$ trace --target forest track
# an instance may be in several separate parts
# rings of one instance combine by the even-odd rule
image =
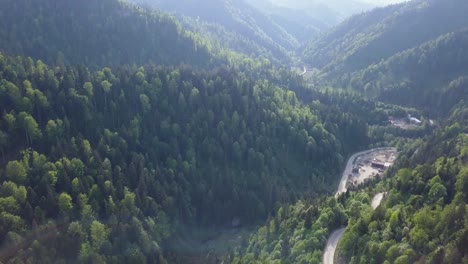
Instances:
[[[380,193],[379,193],[374,196],[372,200],[371,205],[374,210],[381,204],[383,197],[387,194],[384,192]]]

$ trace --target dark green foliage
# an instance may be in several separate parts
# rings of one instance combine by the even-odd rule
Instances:
[[[347,224],[347,228],[339,243],[338,255],[343,262],[352,263],[446,263],[465,263],[467,254],[466,248],[468,229],[467,198],[466,191],[468,187],[468,151],[467,124],[452,123],[448,121],[447,126],[435,132],[424,142],[419,141],[405,147],[395,166],[386,173],[387,178],[375,188],[375,181],[363,185],[364,189],[351,190],[337,198],[315,199],[312,205],[307,205],[302,201],[290,206],[283,207],[252,235],[246,246],[238,248],[235,252],[235,257],[225,260],[231,263],[320,263],[325,242],[332,230]],[[371,194],[384,190],[388,192],[381,205],[374,210],[370,206]],[[464,105],[453,112],[451,120],[457,120],[460,111],[468,107]]]
[[[280,208],[274,217],[268,219],[264,226],[260,227],[255,234],[252,235],[246,248],[240,248],[236,253],[234,258],[228,261],[231,263],[321,263],[321,251],[324,247],[330,231],[344,224],[346,220],[343,206],[336,202],[335,198],[323,199],[316,199],[316,204],[310,205],[303,202],[299,202],[294,205],[287,205]]]
[[[95,68],[113,65],[154,63],[168,65],[188,64],[205,66],[210,64],[211,54],[207,47],[181,28],[171,17],[158,12],[151,12],[114,0],[90,0],[85,2],[68,0],[63,1],[47,0],[40,1],[26,0],[4,0],[0,12],[0,51],[13,55],[25,55],[42,60],[47,63],[70,64],[80,64]]]
[[[182,22],[197,33],[185,31],[169,16],[115,0],[63,1],[6,0],[0,12],[0,50],[8,55],[0,55],[0,262],[150,263],[183,262],[191,254],[171,247],[190,235],[191,229],[205,228],[214,233],[223,228],[251,226],[268,218],[265,225],[226,258],[229,263],[319,263],[327,237],[336,227],[348,226],[341,242],[342,257],[353,263],[412,263],[417,261],[459,263],[466,260],[468,170],[466,83],[466,30],[435,38],[465,25],[467,5],[460,0],[437,1],[421,0],[374,11],[352,19],[315,43],[309,51],[326,78],[352,69],[329,83],[360,90],[377,99],[416,109],[381,103],[350,92],[308,89],[301,78],[287,69],[271,66],[276,62],[290,62],[291,51],[299,46],[297,39],[284,30],[285,21],[277,22],[238,1],[217,1],[165,2],[165,8],[190,16]],[[370,195],[356,188],[339,197],[316,198],[332,189],[347,155],[370,144],[383,145],[389,142],[401,145],[404,153],[379,188],[389,192],[383,204],[373,211],[369,205]],[[421,115],[421,110],[431,112],[435,115],[448,117],[438,129],[425,126],[408,132],[387,125],[388,116]],[[389,40],[416,29],[420,30],[390,48]],[[441,23],[432,22],[439,11],[454,11]],[[324,52],[322,43],[342,34],[346,37],[330,41],[331,52]],[[374,180],[362,185],[374,192]],[[257,57],[252,59],[226,48]],[[410,23],[412,17],[421,18]]]
[[[312,193],[322,192],[333,183],[343,161],[340,152],[353,150],[360,140],[367,141],[365,133],[355,142],[348,144],[347,138],[365,130],[366,126],[356,127],[361,121],[330,113],[328,107],[316,105],[312,109],[299,102],[294,92],[282,89],[265,80],[254,80],[241,73],[221,68],[210,72],[196,71],[189,67],[173,69],[154,67],[139,68],[123,67],[113,71],[109,67],[95,72],[85,68],[63,67],[49,67],[41,62],[20,57],[14,58],[0,56],[0,98],[3,110],[0,129],[9,142],[2,144],[6,169],[1,174],[2,181],[24,191],[15,196],[8,191],[2,204],[2,227],[0,239],[4,243],[14,235],[16,240],[7,244],[21,248],[34,248],[32,256],[48,254],[51,259],[78,258],[82,261],[134,260],[162,254],[163,241],[173,234],[178,225],[224,225],[237,216],[243,225],[255,222],[272,212],[278,202],[288,202]],[[39,225],[38,234],[29,238],[27,231]],[[48,240],[41,240],[41,232],[54,233]],[[345,128],[346,133],[339,132],[338,126]],[[289,255],[290,251],[285,248],[282,255]]]
[[[442,129],[428,139],[426,143],[418,144],[416,152],[412,149],[402,156],[393,177],[388,179],[385,184],[390,189],[387,200],[370,216],[362,213],[352,216],[348,227],[340,243],[343,256],[351,263],[382,263],[386,262],[405,263],[462,263],[466,261],[466,237],[468,225],[467,202],[465,189],[468,169],[466,155],[468,147],[468,140],[466,134],[462,131],[467,129],[466,122],[462,125],[455,123]],[[359,224],[366,228],[360,229]]]
[[[364,68],[371,64],[379,63],[383,59],[388,58],[397,53],[420,45],[441,35],[468,27],[468,18],[466,14],[468,10],[468,3],[463,0],[449,0],[445,1],[429,0],[417,0],[407,3],[380,8],[352,17],[328,33],[312,42],[304,51],[305,61],[315,67],[322,68],[325,72],[338,73],[346,73]]]
[[[466,72],[468,68],[468,54],[465,49],[468,44],[468,31],[465,30],[447,34],[420,46],[397,54],[375,65],[371,65],[364,70],[348,74],[349,78],[342,78],[340,83],[369,95],[373,95],[383,101],[416,107],[434,115],[445,116],[462,101],[468,101],[468,90]]]
[[[211,0],[194,0],[172,1],[142,0],[133,0],[135,2],[160,9],[181,16],[186,16],[186,18],[182,18],[188,28],[209,37],[212,41],[220,43],[223,46],[238,52],[257,57],[264,57],[276,62],[287,63],[291,62],[291,55],[299,46],[298,40],[282,27],[258,10],[243,1]]]

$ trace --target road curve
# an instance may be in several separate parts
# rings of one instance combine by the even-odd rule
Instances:
[[[327,245],[324,252],[325,252],[323,256],[323,264],[333,264],[334,262],[334,256],[336,249],[337,245],[343,234],[345,230],[345,228],[340,228],[332,233],[328,241],[327,240]]]
[[[355,161],[357,157],[361,156],[368,153],[381,150],[394,150],[395,148],[384,147],[386,148],[377,148],[359,152],[352,155],[348,160],[345,168],[342,175],[335,197],[336,197],[343,193],[347,192],[346,185],[348,179],[348,175],[352,173],[352,169]],[[346,228],[341,228],[334,231],[331,235],[327,242],[327,244],[324,250],[323,259],[323,264],[334,264],[334,257],[337,245],[343,234]],[[381,193],[381,197],[376,197],[380,194],[377,194],[372,201],[372,207],[375,209],[379,205],[382,200],[384,193]],[[376,206],[374,208],[374,199]]]
[[[303,70],[303,72],[299,74],[301,76],[307,73],[307,69],[304,65]]]
[[[359,152],[352,155],[348,160],[345,168],[342,174],[342,177],[339,184],[338,189],[335,196],[336,197],[341,194],[346,192],[347,191],[346,184],[348,180],[348,175],[352,173],[352,171],[353,165],[357,157],[376,151],[383,150],[394,150],[395,148],[386,147],[384,148],[376,148],[364,151]]]

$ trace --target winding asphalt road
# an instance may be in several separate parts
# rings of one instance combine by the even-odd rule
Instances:
[[[395,148],[390,148],[377,148],[364,151],[353,154],[349,159],[343,172],[335,197],[347,191],[346,184],[348,180],[348,175],[352,173],[352,169],[357,157],[376,151],[383,150],[395,150]],[[324,250],[323,259],[323,264],[334,264],[334,257],[337,245],[343,234],[346,228],[341,228],[334,231],[331,235]],[[379,193],[374,197],[372,201],[372,205],[373,209],[377,208],[380,203],[383,199],[384,193]]]
[[[383,150],[397,150],[394,148],[389,147],[386,147],[382,148],[377,148],[359,152],[354,154],[349,158],[346,166],[342,174],[342,177],[339,184],[338,189],[335,195],[335,197],[339,196],[341,194],[346,192],[347,191],[346,184],[348,179],[348,175],[352,173],[352,169],[355,161],[357,157],[373,152]]]
[[[333,264],[334,262],[334,256],[336,249],[337,245],[343,234],[345,230],[345,228],[340,228],[332,233],[330,237],[327,242],[327,245],[324,251],[323,260],[323,264],[328,264],[326,263]]]

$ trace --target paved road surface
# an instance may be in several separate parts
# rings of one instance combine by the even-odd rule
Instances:
[[[336,197],[342,193],[347,192],[346,185],[348,179],[348,175],[352,173],[352,169],[355,161],[357,157],[376,151],[383,150],[390,150],[395,148],[375,148],[377,149],[372,149],[356,153],[349,158],[347,162],[346,166],[344,170],[336,193]],[[330,237],[327,242],[327,244],[324,250],[323,260],[323,264],[334,264],[334,256],[336,249],[336,247],[344,232],[345,228],[340,228],[342,229],[335,230]],[[380,203],[383,197],[383,193],[377,202],[376,197],[372,200],[372,207],[375,209]],[[374,200],[376,200],[376,205],[374,208]]]
[[[324,251],[323,260],[323,264],[333,264],[334,262],[334,257],[337,245],[343,234],[345,230],[345,228],[340,228],[332,233],[330,237],[327,242],[327,245]],[[373,197],[371,205],[374,210],[379,206],[385,194],[386,193],[378,193]]]
[[[353,155],[349,158],[345,168],[342,174],[342,177],[339,184],[338,189],[335,196],[337,196],[341,194],[341,193],[345,193],[347,191],[346,186],[347,181],[348,179],[348,175],[352,173],[352,169],[353,165],[354,162],[357,157],[363,155],[372,151],[373,150],[369,150],[365,151],[359,152]]]
[[[345,228],[341,228],[333,232],[327,242],[327,245],[324,252],[323,259],[323,264],[333,264],[334,262],[334,256],[336,249],[337,245],[343,234],[345,230]]]
[[[374,210],[379,206],[385,194],[385,193],[381,192],[383,193],[379,193],[374,196],[372,200],[371,205]]]
[[[383,150],[394,150],[394,148],[374,148],[376,149],[372,149],[356,153],[349,158],[346,166],[342,174],[342,177],[339,184],[338,189],[335,196],[337,196],[342,193],[344,193],[347,191],[346,184],[348,179],[348,175],[352,173],[353,164],[357,157],[376,151]]]

